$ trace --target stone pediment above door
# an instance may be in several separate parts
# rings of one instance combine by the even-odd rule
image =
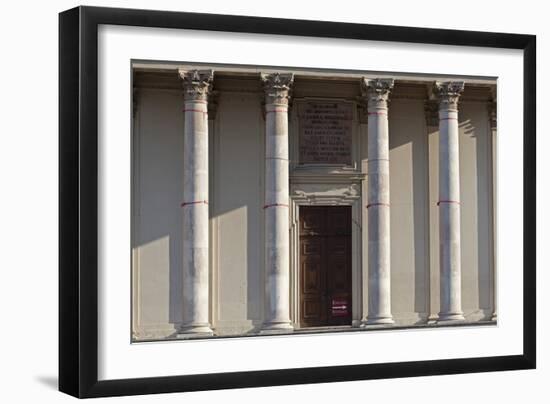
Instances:
[[[361,185],[360,180],[356,182],[347,183],[297,183],[291,184],[291,198],[296,201],[308,201],[308,204],[346,204],[361,198]]]

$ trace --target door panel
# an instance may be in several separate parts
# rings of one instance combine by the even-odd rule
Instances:
[[[333,237],[327,237],[327,285],[330,307],[327,315],[329,325],[336,325],[349,324],[351,321],[351,249],[350,236],[335,236]]]
[[[306,327],[351,324],[351,208],[347,206],[342,207],[324,206],[300,207],[300,323],[302,327]]]
[[[325,214],[324,216],[325,207],[314,206],[312,207],[300,207],[300,236],[313,235],[318,235],[322,234],[325,228]]]
[[[340,235],[351,235],[351,207],[329,207],[325,209],[325,216],[327,220],[326,225],[326,234]]]
[[[300,240],[300,248],[301,254],[300,258],[301,276],[301,302],[302,320],[310,326],[323,324],[326,320],[326,312],[324,308],[325,303],[324,301],[325,297],[326,281],[324,266],[322,261],[323,239],[319,237],[306,237]]]

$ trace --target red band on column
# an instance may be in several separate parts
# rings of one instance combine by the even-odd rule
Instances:
[[[288,205],[286,204],[279,204],[275,203],[277,204],[272,204],[264,205],[263,208],[264,209],[271,207],[288,207]]]
[[[189,205],[199,204],[203,203],[207,205],[208,205],[208,201],[204,200],[200,200],[202,201],[183,202],[181,205],[181,207],[183,207]]]
[[[458,118],[450,117],[446,117],[448,118],[442,118],[438,119],[441,121],[442,120],[458,120]]]
[[[367,205],[366,206],[367,209],[373,206],[388,206],[389,208],[390,204],[386,203],[371,203]]]
[[[437,202],[437,206],[441,205],[439,204],[442,203],[451,203],[460,204],[460,202],[459,201],[449,200],[441,200]]]

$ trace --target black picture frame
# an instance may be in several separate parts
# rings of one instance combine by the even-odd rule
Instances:
[[[270,18],[111,8],[77,7],[59,14],[59,277],[59,390],[79,398],[191,391],[360,380],[525,369],[534,369],[536,365],[536,99],[536,37],[532,35],[481,32]],[[523,140],[524,144],[523,167],[523,224],[523,353],[519,355],[323,367],[189,375],[98,381],[98,121],[98,28],[100,24],[317,37],[516,49],[523,50]]]

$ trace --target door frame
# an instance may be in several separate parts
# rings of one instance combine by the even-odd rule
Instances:
[[[291,321],[296,329],[302,328],[300,321],[300,259],[299,246],[300,236],[299,232],[300,206],[351,206],[352,233],[351,238],[351,259],[352,267],[351,271],[352,309],[352,327],[360,327],[363,312],[362,289],[363,280],[362,273],[362,245],[361,216],[362,212],[361,205],[361,186],[362,178],[358,178],[355,182],[344,184],[311,184],[311,187],[306,184],[294,184],[290,199],[290,294]],[[327,188],[325,190],[319,188]]]

